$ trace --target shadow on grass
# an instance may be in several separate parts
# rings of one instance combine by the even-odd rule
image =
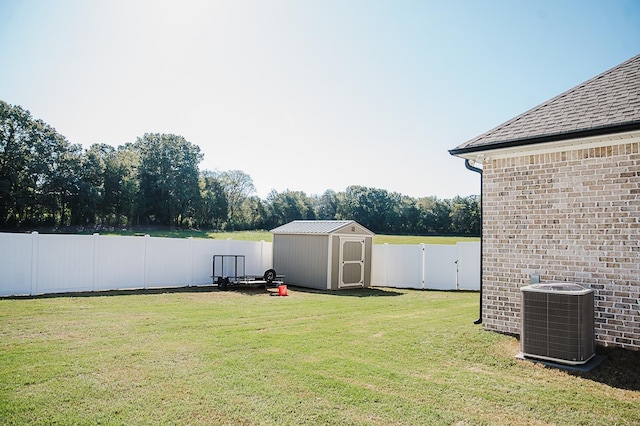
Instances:
[[[96,291],[70,292],[56,293],[50,293],[31,296],[27,295],[23,295],[0,297],[0,300],[23,299],[40,299],[70,297],[104,297],[130,295],[168,294],[179,293],[200,293],[223,292],[215,285],[200,285],[196,286],[191,286],[163,288],[137,289],[127,289]],[[261,294],[265,294],[266,290],[255,286],[246,286],[246,288],[239,288],[232,291],[240,291],[244,293],[252,295]]]
[[[606,357],[600,366],[589,372],[582,372],[570,373],[586,379],[595,381],[616,388],[634,391],[640,391],[640,351],[635,351],[618,348],[612,348],[598,347],[596,352]]]
[[[594,358],[584,365],[564,365],[559,363],[529,359],[528,360],[534,363],[542,364],[550,368],[563,370],[568,374],[597,382],[612,387],[625,390],[636,391],[640,391],[640,370],[638,367],[640,364],[640,351],[634,351],[620,348],[604,347],[596,346],[596,358]],[[588,368],[588,364],[595,362],[595,366]],[[599,356],[600,360],[596,360]]]
[[[366,288],[331,290],[326,290],[316,289],[287,285],[288,288],[297,292],[319,294],[346,297],[357,297],[361,298],[366,297],[383,297],[400,296],[404,293],[392,289]]]
[[[165,294],[184,293],[206,293],[217,292],[224,293],[231,292],[238,293],[250,296],[267,295],[274,295],[274,289],[277,296],[277,286],[273,285],[269,286],[262,285],[242,284],[236,284],[228,286],[227,290],[220,290],[217,285],[205,285],[163,288],[137,289],[128,289],[97,291],[50,293],[38,295],[21,295],[0,297],[0,300],[39,299],[70,297],[104,297],[130,295]],[[374,288],[368,288],[350,289],[334,291],[314,289],[288,285],[286,286],[293,291],[308,293],[325,294],[335,296],[362,297],[380,297],[399,296],[403,293],[389,289],[385,290]]]

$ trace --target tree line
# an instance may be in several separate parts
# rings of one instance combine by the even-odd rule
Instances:
[[[200,170],[199,165],[203,157],[200,148],[179,135],[148,133],[117,148],[106,144],[93,144],[87,149],[71,143],[48,124],[32,117],[28,110],[0,101],[0,229],[9,230],[72,226],[95,227],[167,226],[174,228],[191,228],[229,230],[270,229],[293,220],[322,220],[345,219],[354,220],[376,233],[427,235],[431,234],[480,235],[480,204],[477,196],[442,199],[435,197],[414,198],[381,189],[353,185],[342,192],[327,190],[321,195],[308,195],[301,191],[272,192],[263,200],[258,197],[251,177],[241,170],[222,171]]]

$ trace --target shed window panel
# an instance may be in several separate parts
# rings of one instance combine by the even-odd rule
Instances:
[[[343,247],[343,260],[347,262],[354,261],[364,261],[363,255],[364,257],[363,242],[361,241],[345,241]]]
[[[343,280],[344,284],[358,284],[363,281],[362,272],[362,268],[360,264],[354,263],[356,264],[345,264],[343,267]]]

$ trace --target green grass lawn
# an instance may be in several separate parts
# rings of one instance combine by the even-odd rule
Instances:
[[[267,242],[272,242],[272,236],[271,232],[264,230],[224,232],[189,230],[177,230],[155,229],[146,231],[134,230],[125,230],[101,231],[101,235],[143,235],[147,234],[154,237],[189,238],[187,237],[199,238],[230,239],[249,241],[258,241],[263,240]],[[475,237],[435,236],[415,236],[387,235],[382,234],[374,236],[374,244],[419,244],[423,243],[428,244],[456,244],[457,242],[472,241],[480,241],[480,239]]]
[[[275,289],[221,291],[200,289],[0,299],[0,424],[162,424],[321,425],[534,424],[640,424],[640,396],[636,353],[613,352],[596,373],[579,376],[513,358],[519,349],[516,338],[485,331],[473,323],[478,313],[478,294],[389,289],[371,289],[325,293],[289,288],[289,297],[277,297]]]

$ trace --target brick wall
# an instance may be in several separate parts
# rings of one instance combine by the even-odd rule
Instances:
[[[488,160],[483,165],[483,324],[486,329],[513,334],[520,334],[520,287],[531,283],[530,274],[539,274],[541,282],[562,281],[575,282],[595,290],[596,340],[598,344],[640,350],[640,143],[631,143],[606,147]]]

